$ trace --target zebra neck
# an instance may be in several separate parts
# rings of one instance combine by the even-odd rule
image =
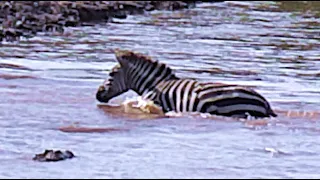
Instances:
[[[155,86],[156,86],[161,82],[173,79],[178,79],[169,67],[166,67],[166,64],[156,63],[151,64],[145,63],[148,64],[141,67],[135,67],[130,71],[128,71],[133,73],[129,73],[131,88],[129,89],[131,89],[141,96],[149,92],[154,90]]]

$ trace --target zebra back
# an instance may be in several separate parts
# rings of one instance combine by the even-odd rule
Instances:
[[[249,115],[255,117],[264,117],[277,116],[273,111],[270,106],[267,100],[261,95],[252,89],[251,88],[242,86],[229,84],[203,83],[199,83],[195,89],[199,102],[197,105],[197,111],[202,112],[206,112],[212,114],[222,115],[227,116],[246,117]]]

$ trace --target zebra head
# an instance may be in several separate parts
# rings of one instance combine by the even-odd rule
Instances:
[[[154,89],[156,85],[163,81],[173,79],[179,79],[175,75],[171,68],[165,64],[157,61],[146,55],[140,53],[127,50],[123,50],[115,49],[115,53],[117,60],[126,71],[126,76],[127,82],[129,87],[139,95],[143,95]]]
[[[105,102],[106,103],[111,99],[129,90],[126,81],[124,77],[125,76],[124,69],[120,67],[122,66],[120,64],[116,64],[118,65],[114,66],[109,74],[109,78],[104,81],[103,85],[100,86],[96,94],[96,98],[101,102]]]
[[[103,85],[99,87],[96,97],[100,102],[108,102],[112,98],[117,96],[131,89],[140,95],[146,94],[150,91],[152,91],[157,84],[164,80],[174,79],[178,79],[167,65],[158,62],[145,55],[127,50],[123,50],[115,49],[115,55],[117,60],[119,64],[115,66],[109,74],[110,78],[105,81]]]

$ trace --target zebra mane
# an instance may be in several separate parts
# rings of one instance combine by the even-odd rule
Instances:
[[[120,65],[126,68],[129,67],[135,67],[139,64],[143,64],[147,63],[151,65],[159,65],[157,66],[163,65],[165,69],[166,69],[170,72],[171,76],[170,80],[171,79],[178,79],[180,78],[176,77],[173,71],[170,67],[165,64],[153,59],[149,56],[145,55],[141,53],[131,51],[127,50],[121,50],[117,48],[117,49],[114,50],[116,57],[117,61],[121,64]]]
[[[135,64],[140,61],[144,61],[148,63],[155,63],[155,61],[150,57],[146,55],[140,53],[127,50],[125,50],[115,49],[115,54],[118,62],[123,66],[128,66],[130,64],[134,65]]]

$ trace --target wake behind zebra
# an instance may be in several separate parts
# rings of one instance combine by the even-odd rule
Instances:
[[[224,116],[245,118],[249,116],[256,117],[275,117],[277,116],[271,108],[269,102],[261,95],[252,89],[247,87],[236,85],[207,82],[200,82],[192,79],[184,78],[180,78],[175,75],[171,68],[165,64],[152,59],[151,57],[139,53],[126,50],[115,49],[116,58],[119,63],[114,67],[109,74],[109,78],[100,86],[96,94],[97,101],[106,103],[111,99],[130,90],[134,91],[144,99],[151,101],[162,108],[163,112],[194,112],[207,113]]]

